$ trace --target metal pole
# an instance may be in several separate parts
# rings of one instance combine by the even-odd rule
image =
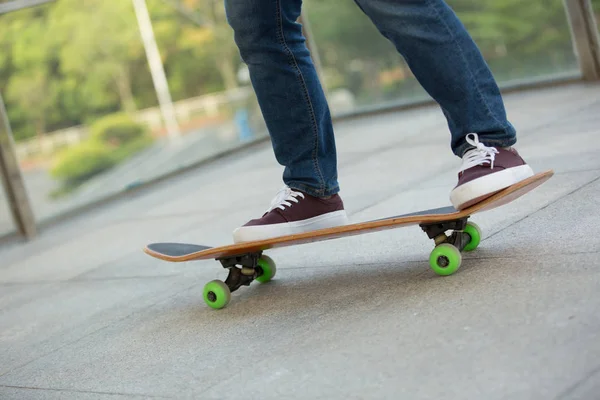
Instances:
[[[596,21],[590,0],[564,0],[564,5],[566,10],[574,48],[578,59],[583,79],[587,81],[596,81],[600,80],[600,40]]]
[[[6,111],[3,99],[0,93],[0,175],[2,182],[8,201],[10,210],[18,232],[28,239],[34,238],[37,234],[35,218],[30,202],[27,191],[21,172],[16,153],[9,120]],[[19,10],[52,2],[55,0],[15,0],[0,4],[0,15]]]
[[[180,138],[180,132],[166,77],[157,44],[156,43],[152,26],[145,0],[132,0],[134,7],[150,70],[157,95],[162,116],[167,130],[168,136],[172,139]]]
[[[56,0],[14,0],[16,1],[11,1],[0,4],[0,15],[3,14],[22,9],[36,6],[55,1]]]
[[[19,233],[29,239],[36,236],[36,225],[35,220],[19,165],[15,150],[11,130],[1,94],[0,96],[0,169],[2,181],[11,211],[14,222]]]

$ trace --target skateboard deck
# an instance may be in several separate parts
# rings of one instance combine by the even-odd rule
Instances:
[[[419,225],[436,245],[430,256],[430,264],[433,270],[440,275],[451,275],[461,266],[461,251],[473,251],[477,246],[481,238],[481,231],[476,224],[467,221],[474,214],[496,208],[514,201],[545,182],[553,176],[554,172],[550,170],[538,174],[500,191],[478,203],[459,211],[450,206],[427,210],[375,220],[362,222],[263,240],[215,247],[182,243],[153,243],[146,246],[143,251],[153,257],[171,262],[182,262],[198,260],[215,259],[221,262],[222,266],[230,271],[226,282],[216,281],[209,282],[205,287],[204,298],[208,305],[214,308],[222,308],[229,302],[231,293],[243,285],[248,285],[253,280],[264,282],[268,281],[275,275],[275,265],[272,259],[262,253],[266,250],[333,239],[408,226]],[[450,236],[445,233],[451,231]]]

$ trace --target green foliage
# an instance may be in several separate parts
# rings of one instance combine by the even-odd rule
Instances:
[[[51,172],[53,177],[63,180],[65,184],[71,186],[79,184],[99,173],[104,171],[115,165],[117,160],[113,156],[112,149],[101,142],[94,141],[90,141],[66,149],[58,156],[56,164]]]
[[[131,1],[99,0],[62,0],[45,5],[0,16],[0,88],[7,104],[7,109],[16,141],[70,126],[82,124],[99,116],[121,111],[128,112],[158,105],[133,6]],[[222,2],[213,0],[183,0],[181,6],[175,6],[177,2],[148,0],[148,4],[156,37],[169,82],[173,99],[177,100],[237,86],[236,74],[240,61],[231,30],[226,22]],[[201,26],[182,13],[202,15]]]
[[[448,4],[457,14],[481,50],[498,80],[532,77],[577,68],[562,0],[534,1],[510,0],[447,0]],[[353,92],[360,103],[370,103],[407,96],[405,83],[392,85],[380,81],[380,73],[396,69],[404,70],[404,81],[416,82],[407,66],[388,40],[381,35],[366,16],[350,1],[328,0],[306,0],[305,5],[320,54],[327,80],[337,87],[344,86]],[[600,0],[593,1],[600,4]]]
[[[126,144],[119,147],[115,149],[113,154],[118,163],[119,163],[129,158],[137,153],[142,150],[146,148],[154,142],[153,138],[149,135],[144,135],[132,140]]]
[[[68,148],[58,155],[55,165],[51,171],[52,176],[60,180],[67,189],[72,189],[83,183],[94,176],[109,169],[150,145],[154,141],[145,126],[134,121],[126,114],[110,115],[95,122],[91,128],[91,135],[85,142]],[[56,194],[63,194],[69,191],[61,190]]]
[[[127,114],[122,113],[107,116],[95,122],[91,127],[91,136],[93,140],[99,141],[114,147],[127,144],[148,135],[147,130],[144,125],[137,123]]]

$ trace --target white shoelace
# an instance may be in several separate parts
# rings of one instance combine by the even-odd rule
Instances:
[[[294,191],[286,186],[280,190],[271,202],[270,208],[266,211],[267,213],[277,208],[284,210],[286,206],[291,208],[293,202],[298,203],[299,201],[297,197],[305,198],[304,194],[300,192]]]
[[[494,147],[488,147],[478,141],[478,135],[474,133],[471,133],[466,136],[467,143],[475,147],[464,154],[463,158],[463,162],[459,172],[461,172],[475,166],[485,164],[490,164],[490,168],[494,168],[495,155],[500,152]]]

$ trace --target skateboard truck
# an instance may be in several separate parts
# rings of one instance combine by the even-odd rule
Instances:
[[[264,272],[258,267],[258,262],[263,252],[257,252],[255,253],[250,253],[238,256],[222,258],[217,260],[222,264],[223,268],[228,269],[228,275],[225,281],[231,292],[234,292],[242,286],[249,286],[251,282]]]
[[[231,293],[243,286],[249,286],[251,282],[255,280],[261,283],[269,282],[274,276],[276,272],[276,266],[274,261],[269,257],[262,254],[262,250],[239,255],[217,258],[224,268],[229,270],[228,275],[225,281],[215,280],[209,282],[204,286],[203,293],[204,300],[210,307],[218,309],[226,306],[231,299]]]
[[[453,245],[461,251],[468,245],[471,240],[471,236],[464,231],[467,226],[468,217],[452,221],[442,222],[427,224],[421,224],[420,226],[424,232],[428,235],[429,238],[434,240],[436,246],[444,243],[448,243]],[[444,233],[450,230],[452,231],[451,235],[449,236]]]
[[[469,216],[454,220],[422,224],[419,225],[429,238],[434,240],[436,246],[430,255],[429,261],[432,269],[438,274],[444,276],[453,274],[460,266],[462,262],[461,251],[473,251],[478,245],[481,238],[481,231],[477,224],[468,221]],[[450,235],[445,234],[448,231],[453,231]]]

